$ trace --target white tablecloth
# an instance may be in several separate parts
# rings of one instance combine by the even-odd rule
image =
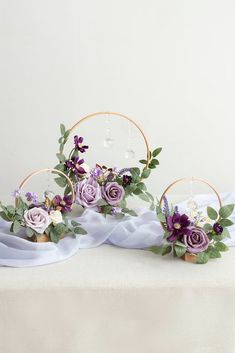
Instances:
[[[235,248],[231,248],[224,256],[223,260],[214,260],[205,265],[194,265],[169,257],[159,257],[148,251],[125,249],[104,245],[98,248],[82,250],[65,262],[34,268],[0,268],[0,353],[157,353],[235,353]]]

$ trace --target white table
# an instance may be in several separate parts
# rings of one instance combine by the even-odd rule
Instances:
[[[79,251],[77,255],[63,263],[33,268],[0,268],[0,353],[146,353],[235,353],[235,248],[224,254],[224,259],[212,261],[205,265],[194,265],[169,257],[159,257],[147,251],[122,249],[106,245],[99,248]]]

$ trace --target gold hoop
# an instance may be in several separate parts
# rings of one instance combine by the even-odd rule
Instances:
[[[147,138],[142,128],[138,125],[136,121],[129,117],[120,113],[114,112],[97,112],[88,115],[82,118],[70,129],[70,133],[71,133],[83,122],[97,116],[108,115],[112,115],[116,117],[120,117],[127,120],[133,124],[140,132],[144,140],[146,147],[146,157],[147,163],[145,168],[148,168],[150,162],[151,156],[149,145]]]
[[[66,178],[69,186],[71,190],[72,196],[72,208],[75,200],[75,194],[72,181],[71,181],[69,177],[61,171],[51,168],[44,168],[46,169],[41,169],[33,172],[26,177],[21,183],[19,187],[19,189],[22,189],[28,182],[30,180],[35,176],[42,173],[47,172],[53,172],[58,174]],[[17,208],[19,197],[16,197],[15,200],[15,204]]]
[[[222,201],[219,195],[219,194],[215,188],[208,182],[207,181],[200,178],[191,177],[185,177],[187,178],[182,178],[175,181],[168,186],[163,193],[160,199],[160,207],[162,206],[163,200],[165,196],[170,189],[172,189],[172,187],[181,182],[188,181],[196,181],[201,182],[205,184],[216,194],[220,207],[222,207]]]

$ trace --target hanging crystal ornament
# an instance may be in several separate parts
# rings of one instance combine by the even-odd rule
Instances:
[[[53,199],[55,195],[55,193],[54,192],[50,190],[50,173],[51,172],[47,171],[47,189],[44,193],[44,197],[45,199],[49,199],[50,201],[53,200]]]
[[[109,114],[106,119],[106,138],[104,140],[103,144],[105,148],[110,148],[112,147],[114,143],[114,139],[111,136],[111,120]]]
[[[132,147],[133,145],[133,140],[132,127],[129,123],[128,132],[128,147],[125,153],[125,158],[131,160],[129,159],[134,159],[135,157],[135,152]]]

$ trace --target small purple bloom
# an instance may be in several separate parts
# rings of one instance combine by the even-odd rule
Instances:
[[[81,175],[86,174],[86,172],[84,168],[82,166],[84,163],[84,159],[79,159],[79,157],[75,157],[70,160],[67,160],[65,164],[67,169],[69,169],[73,171],[75,175]]]
[[[213,225],[213,229],[216,234],[219,235],[223,233],[223,227],[217,222]]]
[[[125,195],[125,192],[123,187],[116,182],[109,182],[104,186],[102,186],[102,195],[109,205],[114,206],[119,206],[120,203],[123,199]]]
[[[132,176],[128,175],[123,175],[123,185],[126,186],[131,184],[133,179]]]
[[[164,195],[163,200],[164,204],[163,209],[164,214],[168,216],[170,215],[170,209],[168,201],[166,197]],[[179,212],[174,212],[177,213]]]
[[[90,176],[94,178],[95,179],[99,178],[103,173],[102,169],[99,167],[97,166],[90,171]]]
[[[183,238],[183,242],[186,246],[189,253],[199,253],[204,251],[208,248],[209,244],[209,239],[207,235],[203,229],[198,227],[193,226],[191,227],[190,228],[191,234],[184,234]]]
[[[66,212],[70,212],[72,209],[72,200],[71,196],[67,195],[66,194],[63,198],[59,195],[56,195],[53,200],[53,202],[52,202],[55,209],[56,210],[58,210],[64,213]]]
[[[21,193],[21,189],[19,188],[15,190],[11,193],[11,197],[12,196],[16,198],[20,197]]]
[[[89,147],[86,145],[82,145],[84,139],[82,138],[84,137],[79,137],[76,135],[75,137],[74,135],[74,140],[75,148],[82,153],[86,152],[86,151]]]
[[[32,192],[27,192],[25,195],[27,201],[30,202],[34,203],[35,205],[38,201],[38,195],[36,193]]]
[[[121,213],[122,213],[122,208],[118,207],[112,207],[111,212],[112,215],[117,215]]]
[[[191,236],[191,231],[189,228],[190,224],[190,220],[186,214],[181,215],[178,213],[174,213],[173,216],[167,216],[167,229],[169,233],[169,235],[167,239],[169,242],[174,242],[177,240],[181,240],[182,236],[186,234]]]

